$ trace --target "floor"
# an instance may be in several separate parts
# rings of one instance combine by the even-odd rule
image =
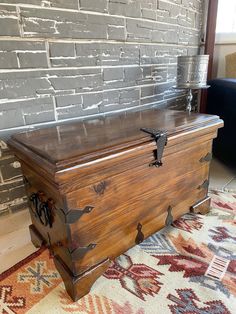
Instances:
[[[30,223],[30,217],[28,211],[23,211],[12,215],[9,217],[5,216],[0,219],[0,246],[1,250],[0,255],[0,273],[1,273],[32,253],[37,250],[31,243],[29,234],[28,227]],[[231,192],[236,192],[236,171],[228,168],[217,160],[213,160],[211,164],[210,179],[210,189],[214,189]]]

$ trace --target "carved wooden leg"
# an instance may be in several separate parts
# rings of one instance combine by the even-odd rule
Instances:
[[[190,211],[194,213],[207,214],[210,210],[210,202],[211,198],[207,196],[206,198],[193,205],[190,209]]]
[[[31,239],[32,242],[36,248],[37,248],[41,247],[44,243],[45,242],[41,235],[40,234],[37,230],[34,225],[30,225],[29,228]]]
[[[109,266],[110,264],[110,260],[108,259],[95,266],[81,275],[77,276],[73,276],[67,267],[63,262],[58,256],[54,256],[54,263],[64,282],[64,284],[68,294],[69,294],[73,301],[76,301],[84,296],[89,293],[90,290],[95,281],[102,275]]]

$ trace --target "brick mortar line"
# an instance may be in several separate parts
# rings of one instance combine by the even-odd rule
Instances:
[[[36,38],[28,37],[0,36],[0,42],[2,41],[11,40],[12,42],[17,41],[26,41],[35,42],[39,41],[40,42],[44,42],[48,41],[50,43],[74,43],[95,44],[93,43],[101,44],[105,43],[106,44],[114,44],[141,45],[153,46],[157,45],[158,46],[183,47],[198,48],[200,44],[200,40],[198,45],[193,45],[178,43],[153,42],[144,42],[120,40],[110,40],[106,39],[102,40],[78,39],[74,39],[60,38],[61,39],[53,38],[48,38],[38,37]]]
[[[33,8],[51,10],[62,11],[76,13],[81,12],[81,13],[85,12],[85,13],[89,12],[88,14],[107,15],[111,16],[124,17],[126,18],[126,16],[118,15],[114,15],[104,12],[95,11],[87,10],[83,10],[80,6],[79,0],[78,3],[78,9],[70,9],[59,7],[47,6],[43,6],[32,4],[27,4],[19,3],[21,4],[2,3],[0,0],[0,5],[17,7],[15,6],[19,5],[20,7],[27,8]],[[181,4],[170,2],[165,0],[161,0],[164,2],[172,5],[175,6],[186,9],[188,11],[201,14],[201,8],[199,12],[197,9],[190,8],[187,6]],[[158,10],[167,11],[158,8],[157,8],[153,10]],[[149,21],[151,20],[149,19],[145,19]],[[141,10],[143,9],[142,7]]]
[[[116,88],[108,89],[100,91],[80,92],[71,94],[62,95],[47,95],[41,96],[37,98],[27,98],[13,99],[10,101],[6,101],[5,99],[4,104],[17,102],[21,102],[29,100],[35,100],[47,98],[52,97],[50,98],[54,99],[58,96],[58,97],[63,96],[75,96],[73,95],[79,96],[90,95],[106,93],[108,92],[121,91],[134,90],[132,89],[140,90],[144,87],[156,87],[171,83],[175,84],[175,80],[170,82],[166,82],[153,84],[135,85],[127,87]],[[56,113],[57,111],[55,110],[63,108],[67,108],[70,106],[57,107],[55,103],[55,105],[54,109]],[[181,93],[181,89],[177,91],[173,89],[173,91],[175,91],[176,96],[178,92]],[[156,95],[149,95],[151,96],[141,97],[142,99],[151,97]],[[169,91],[173,88],[169,87],[168,91]],[[23,126],[27,126],[26,122]],[[1,105],[3,103],[0,103],[0,107]],[[30,126],[30,124],[27,125]]]
[[[5,129],[1,129],[0,132],[0,136],[2,132],[3,133],[8,132],[15,130],[15,131],[20,130],[35,130],[35,129],[40,127],[41,126],[53,126],[63,124],[64,122],[73,121],[78,121],[90,119],[94,117],[94,118],[98,118],[102,116],[106,116],[121,112],[130,111],[136,109],[148,107],[154,105],[154,104],[159,105],[166,103],[167,101],[180,99],[184,97],[185,96],[182,95],[174,97],[168,99],[157,101],[148,104],[136,106],[134,107],[116,110],[111,112],[103,112],[96,114],[91,114],[86,116],[82,116],[65,119],[60,120],[56,121],[53,121],[29,125],[20,127],[16,127]]]
[[[75,95],[79,96],[88,95],[99,94],[108,92],[128,90],[136,89],[140,89],[143,87],[155,87],[160,86],[171,83],[175,84],[175,81],[169,81],[171,82],[166,82],[151,84],[137,85],[126,87],[116,88],[108,89],[100,91],[96,91],[82,92],[69,94],[63,95],[49,95],[49,94],[34,98],[31,97],[27,98],[22,98],[12,99],[8,101],[6,100],[3,101],[5,102],[0,103],[0,107],[2,103],[6,104],[7,103],[21,102],[29,100],[35,100],[47,98],[51,97],[53,98],[63,96],[71,96]],[[149,95],[151,96],[142,97],[142,99],[154,96],[156,95]],[[55,107],[58,108],[68,108],[68,106],[63,106],[65,107]],[[175,89],[175,91],[177,95],[177,91]]]
[[[47,39],[45,42],[45,49],[47,62],[48,68],[51,68],[52,67],[51,62],[50,53],[49,42]]]
[[[0,69],[0,74],[15,73],[20,73],[27,72],[25,73],[32,72],[38,72],[36,71],[45,72],[61,71],[72,70],[76,70],[95,69],[93,70],[99,69],[103,70],[104,69],[125,68],[134,68],[147,67],[154,66],[158,67],[169,66],[174,66],[178,64],[174,62],[175,63],[161,63],[155,64],[157,63],[145,64],[138,64],[116,65],[93,66],[89,66],[69,67],[60,67],[40,68],[25,68],[5,69]],[[174,58],[177,56],[171,56],[170,57]],[[43,78],[45,77],[40,77]]]
[[[4,181],[2,174],[0,169],[0,181],[3,185]],[[1,129],[0,131],[1,133]]]
[[[24,185],[23,184],[23,176],[22,176],[17,179],[13,179],[16,177],[13,176],[11,180],[10,178],[10,182],[8,178],[8,181],[3,181],[3,183],[0,183],[0,187],[4,187],[4,185],[7,185],[15,183],[21,183],[20,186]],[[15,157],[16,156],[12,153],[11,157]]]
[[[177,27],[178,26],[183,28],[186,29],[192,30],[199,31],[199,29],[185,26],[176,24],[168,23],[162,21],[154,20],[143,18],[139,18],[131,17],[120,15],[112,15],[107,13],[95,12],[96,11],[76,10],[65,9],[50,7],[51,8],[47,7],[34,6],[24,5],[26,6],[19,5],[19,8],[35,8],[49,10],[53,11],[53,10],[65,12],[78,13],[90,15],[95,15],[102,16],[113,17],[123,19],[127,19],[139,21],[154,23],[159,23],[165,25],[169,25]],[[7,4],[11,6],[17,7],[18,6],[11,4]],[[34,16],[32,16],[29,18],[34,18]],[[198,13],[201,14],[200,10]],[[3,4],[1,3],[0,3],[1,6]]]
[[[163,85],[172,83],[174,84],[177,82],[174,80],[170,81],[168,81],[151,84],[134,85],[130,86],[117,88],[105,89],[98,91],[94,91],[80,92],[72,94],[69,94],[63,95],[62,96],[82,95],[98,94],[100,93],[114,91],[119,91],[132,89],[136,89],[149,86],[161,86]],[[55,97],[60,96],[62,95],[57,95],[46,94],[39,97],[33,98],[32,97],[28,98],[23,98],[11,99],[11,101],[7,102],[6,98],[5,100],[4,98],[4,103],[8,103],[19,101],[34,100],[51,97]],[[61,107],[56,107],[59,108]],[[1,102],[0,104],[1,106]]]

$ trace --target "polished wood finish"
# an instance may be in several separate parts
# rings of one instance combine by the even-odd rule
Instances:
[[[194,213],[207,214],[209,212],[210,208],[210,204],[211,200],[210,197],[207,196],[207,197],[202,200],[201,200],[192,206],[191,205],[190,211]]]
[[[97,279],[98,278],[104,273],[109,266],[110,265],[110,261],[108,259],[102,262],[91,269],[80,275],[76,276],[70,273],[70,272],[66,265],[62,262],[58,256],[54,256],[54,262],[56,267],[60,274],[63,280],[66,290],[73,300],[77,300],[81,298],[85,295],[89,293],[92,286]]]
[[[48,246],[55,260],[55,264],[63,279],[67,290],[74,301],[88,293],[95,281],[115,258],[174,220],[190,210],[204,212],[209,205],[207,198],[209,167],[211,157],[212,139],[217,136],[217,130],[224,124],[217,116],[190,114],[184,112],[163,110],[145,110],[147,111],[126,114],[82,122],[78,122],[16,135],[8,142],[21,162],[29,201],[32,224],[30,228],[33,243],[38,246],[43,243]],[[157,157],[158,145],[149,134],[141,131],[142,127],[168,131],[168,141],[161,160],[163,165],[159,167],[151,166]],[[50,217],[51,224],[45,222],[45,217]]]

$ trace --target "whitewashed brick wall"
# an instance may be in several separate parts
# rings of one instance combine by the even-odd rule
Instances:
[[[107,113],[119,110],[131,110],[151,105],[180,108],[183,103],[183,94],[172,89],[175,83],[177,55],[196,54],[199,48],[203,0],[40,0],[0,0],[0,138],[30,126],[42,126],[74,118]],[[18,204],[14,210],[22,208],[25,200],[19,168],[13,168],[14,159],[2,141],[0,163],[0,212],[5,213],[13,211],[12,205]],[[8,192],[14,187],[20,188],[18,192]]]

